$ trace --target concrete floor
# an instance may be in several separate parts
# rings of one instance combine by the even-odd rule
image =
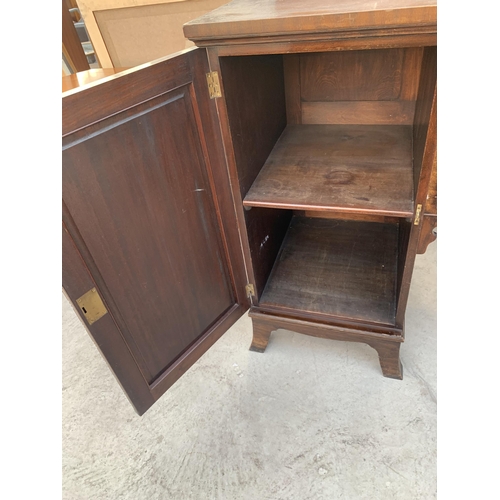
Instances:
[[[406,319],[406,341],[400,350],[405,373],[403,382],[381,376],[376,352],[366,345],[329,341],[283,331],[274,332],[265,354],[250,352],[251,325],[247,315],[236,324],[142,417],[137,416],[67,301],[63,297],[63,498],[69,500],[110,499],[150,500],[161,499],[281,500],[366,499],[431,499],[436,497],[436,243],[432,243],[425,255],[417,257]]]

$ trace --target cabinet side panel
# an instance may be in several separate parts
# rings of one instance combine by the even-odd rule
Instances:
[[[396,290],[397,303],[399,303],[399,298],[401,295],[404,271],[405,267],[406,257],[407,257],[409,241],[412,227],[412,222],[407,220],[401,219],[399,223],[398,240],[398,253],[397,276],[397,292]]]
[[[273,147],[286,126],[286,112],[282,55],[271,56],[228,57],[219,59],[224,86],[226,103],[230,128],[231,132],[241,194],[243,198],[254,181]]]
[[[265,208],[255,207],[248,212],[245,212],[245,219],[253,266],[256,287],[259,298],[264,289],[286,233],[293,214],[292,210],[277,210]]]
[[[436,156],[437,140],[437,94],[436,90],[437,70],[437,51],[435,46],[424,48],[413,130],[413,154],[415,205],[425,207],[431,181],[432,172]],[[396,319],[397,326],[403,324],[410,286],[416,255],[419,249],[420,236],[423,226],[424,214],[422,210],[419,223],[415,224],[415,215],[412,221],[406,254],[403,258],[401,282]]]
[[[253,183],[278,139],[285,128],[287,122],[283,64],[282,56],[224,57],[219,59],[232,143],[241,198],[243,198]],[[262,292],[292,215],[278,211],[252,209],[245,213],[245,221],[248,232],[248,241],[255,281],[255,291],[258,297]]]

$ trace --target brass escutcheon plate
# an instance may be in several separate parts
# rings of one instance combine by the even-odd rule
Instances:
[[[91,289],[79,298],[76,301],[79,307],[83,313],[89,325],[91,325],[106,314],[107,310],[100,296],[95,287]]]

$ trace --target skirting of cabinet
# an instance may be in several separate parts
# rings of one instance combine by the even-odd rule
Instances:
[[[249,313],[253,326],[253,339],[249,350],[263,353],[267,347],[271,333],[280,328],[307,335],[332,340],[338,340],[365,343],[377,351],[383,375],[388,378],[403,379],[403,370],[399,354],[401,344],[404,340],[404,331],[402,330],[391,335],[378,333],[323,323],[318,323],[263,313],[253,306]]]

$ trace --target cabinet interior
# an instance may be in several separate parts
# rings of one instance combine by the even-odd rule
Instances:
[[[387,49],[221,57],[220,65],[234,154],[235,168],[242,202],[255,283],[256,298],[260,309],[322,319],[326,316],[378,325],[394,326],[401,290],[401,280],[408,244],[430,111],[430,98],[436,82],[435,47],[408,47]]]

